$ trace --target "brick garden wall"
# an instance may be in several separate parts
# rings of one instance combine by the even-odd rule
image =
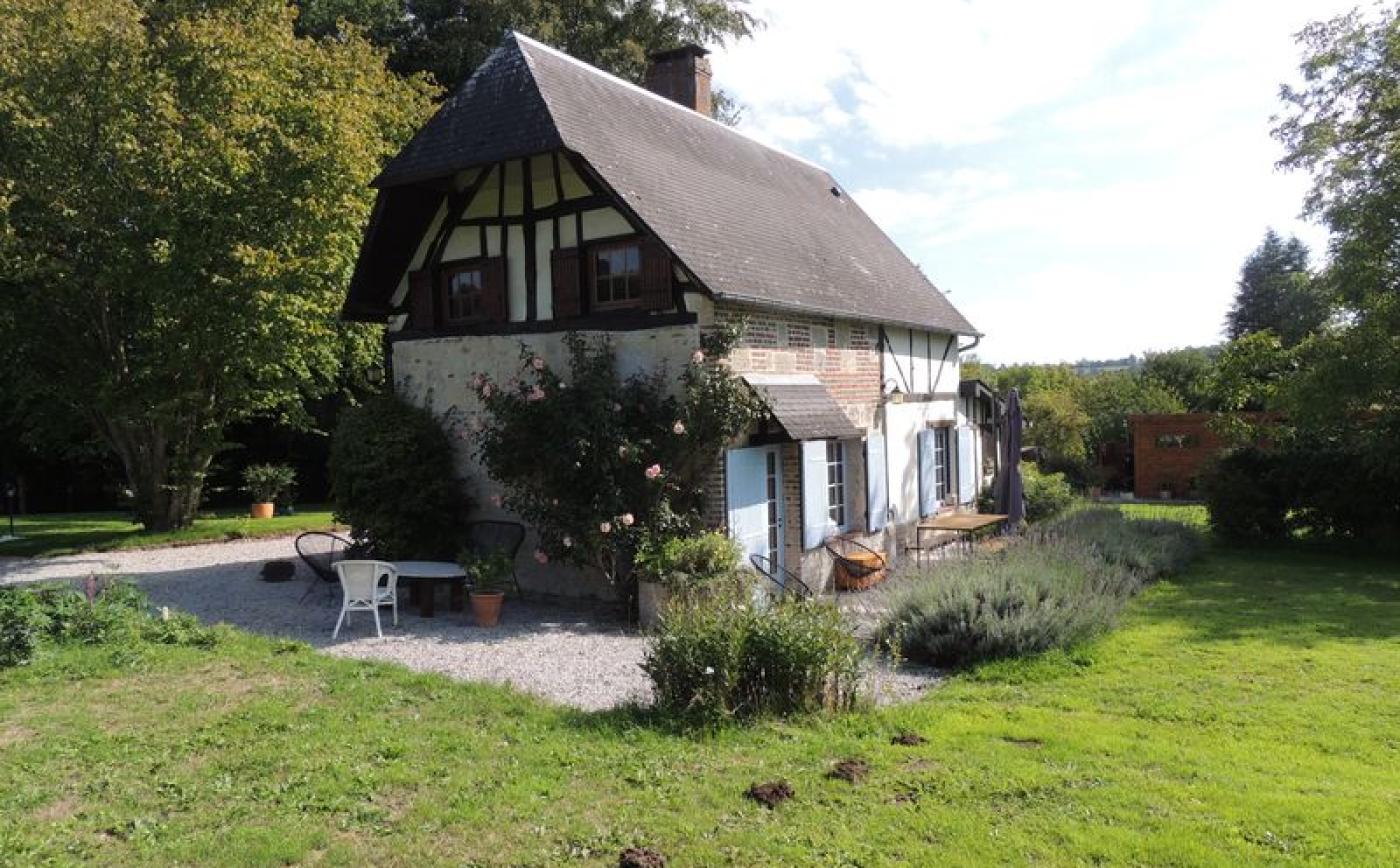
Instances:
[[[1140,499],[1158,499],[1164,489],[1169,490],[1173,498],[1196,497],[1196,480],[1210,459],[1227,445],[1208,427],[1213,414],[1197,413],[1193,414],[1159,414],[1130,416],[1134,464],[1134,495]]]

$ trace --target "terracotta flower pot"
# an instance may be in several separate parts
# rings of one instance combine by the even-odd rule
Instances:
[[[481,592],[472,591],[469,595],[473,614],[478,626],[483,627],[495,627],[498,623],[505,594],[499,591]]]
[[[271,502],[264,502],[260,503],[252,503],[250,511],[251,517],[255,519],[265,519],[273,517],[275,509],[275,504]]]

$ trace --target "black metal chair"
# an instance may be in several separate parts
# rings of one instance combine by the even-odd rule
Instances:
[[[511,578],[517,594],[523,598],[523,591],[519,583],[515,565],[517,556],[526,536],[525,525],[515,522],[492,520],[471,521],[467,526],[467,546],[473,551],[484,554],[496,551],[502,552],[509,558],[511,566]]]
[[[823,546],[836,563],[837,586],[839,590],[860,590],[868,586],[865,581],[876,573],[881,573],[887,569],[888,564],[884,555],[865,545],[847,537],[836,536],[827,539]]]
[[[754,569],[776,586],[780,595],[789,595],[798,600],[812,599],[815,595],[811,588],[794,573],[776,562],[774,558],[759,554],[751,554],[750,562]]]
[[[332,595],[334,590],[340,583],[334,569],[334,563],[345,558],[353,547],[352,541],[333,533],[318,531],[301,533],[295,540],[294,545],[299,557],[310,569],[313,579],[298,602],[304,602],[317,588],[316,579],[326,585],[328,598]]]

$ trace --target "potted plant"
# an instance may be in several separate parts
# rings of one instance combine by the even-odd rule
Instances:
[[[643,629],[654,629],[658,627],[672,599],[678,596],[712,595],[733,592],[738,596],[745,591],[744,570],[740,569],[741,551],[736,542],[723,533],[707,532],[692,536],[651,538],[644,541],[637,555],[638,579],[638,617]]]
[[[496,550],[486,554],[465,551],[459,558],[459,563],[471,583],[469,599],[475,621],[479,627],[493,627],[498,624],[505,594],[504,589],[508,581],[507,577],[511,569],[510,559],[504,552]]]
[[[251,495],[253,500],[250,510],[251,516],[256,519],[265,519],[273,516],[277,499],[289,491],[296,483],[295,471],[291,466],[272,464],[260,464],[247,466],[243,473],[245,488]]]

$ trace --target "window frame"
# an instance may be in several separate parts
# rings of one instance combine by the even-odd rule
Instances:
[[[827,494],[827,520],[841,532],[847,531],[850,510],[849,505],[847,454],[845,443],[839,440],[827,440],[826,445],[826,457],[827,478],[825,486]]]
[[[490,257],[476,257],[441,263],[439,273],[439,292],[441,304],[441,320],[444,325],[452,326],[486,322],[486,317],[482,310],[484,295],[487,290],[487,267]],[[453,317],[451,310],[451,281],[459,275],[467,272],[477,272],[475,312],[471,316],[463,317]]]
[[[934,432],[933,439],[934,463],[935,474],[934,483],[934,495],[938,504],[943,505],[947,503],[949,495],[953,493],[951,450],[952,445],[951,426],[945,425],[938,425],[931,428]]]
[[[586,259],[587,298],[589,310],[598,311],[624,310],[642,307],[645,290],[643,283],[643,261],[642,238],[638,236],[626,236],[587,244],[584,248]],[[637,269],[631,276],[636,293],[634,297],[618,300],[600,301],[598,297],[598,278],[597,267],[599,255],[614,250],[625,250],[630,248],[636,251]]]

